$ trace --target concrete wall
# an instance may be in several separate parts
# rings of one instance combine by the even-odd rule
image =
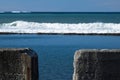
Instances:
[[[38,80],[38,57],[36,53],[30,49],[0,49],[0,80]]]
[[[107,49],[103,49],[99,50],[95,49],[88,50],[89,49],[85,50],[80,50],[76,51],[75,55],[74,56],[74,69],[73,80],[120,80],[120,50],[111,49],[111,50]],[[38,57],[36,53],[33,50],[29,49],[21,49],[23,48],[16,49],[12,48],[14,49],[0,49],[0,80],[39,80],[38,77]]]
[[[90,49],[92,50],[82,50],[76,51],[75,55],[74,56],[74,69],[73,80],[120,80],[120,50],[110,49],[112,50],[107,49],[103,49],[99,50],[95,49]]]

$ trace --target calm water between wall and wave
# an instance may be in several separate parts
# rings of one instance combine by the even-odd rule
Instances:
[[[31,48],[36,51],[39,57],[39,74],[40,80],[72,80],[73,68],[73,56],[75,51],[79,49],[92,49],[96,48],[99,49],[103,48],[112,49],[114,48],[115,50],[116,48],[119,49],[120,47],[120,36],[88,36],[70,35],[0,35],[0,48],[24,48],[28,47]]]

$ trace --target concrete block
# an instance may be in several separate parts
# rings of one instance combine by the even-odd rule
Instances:
[[[73,80],[120,80],[120,50],[118,49],[100,49],[102,50],[94,49],[83,49],[85,50],[80,50],[76,51],[75,55],[74,56],[74,69]]]
[[[27,48],[24,49],[20,48],[16,49],[18,48],[14,49],[16,48],[3,49],[5,48],[1,49],[0,50],[0,80],[38,80],[38,57],[36,53],[32,50]]]

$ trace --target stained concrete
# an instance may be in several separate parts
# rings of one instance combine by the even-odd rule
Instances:
[[[38,80],[38,57],[36,53],[32,50],[28,48],[11,48],[7,49],[4,48],[0,49],[0,80]]]
[[[80,50],[76,51],[75,55],[74,56],[74,69],[73,80],[120,80],[120,49],[99,49],[101,50],[95,49],[83,49],[85,50]]]

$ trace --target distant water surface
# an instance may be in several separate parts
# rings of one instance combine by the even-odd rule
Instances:
[[[102,13],[96,12],[91,12],[93,13],[87,12],[83,13],[77,12],[60,12],[62,13],[58,12],[57,13],[55,12],[51,12],[41,13],[43,12],[39,13],[41,12],[36,13],[32,12],[34,13],[24,13],[26,14],[22,13],[17,14],[9,13],[1,13],[0,16],[0,23],[9,23],[11,22],[20,20],[25,21],[33,22],[46,23],[92,23],[96,22],[111,23],[119,23],[120,21],[120,13],[118,12],[114,13],[116,12],[107,13],[101,12]]]

